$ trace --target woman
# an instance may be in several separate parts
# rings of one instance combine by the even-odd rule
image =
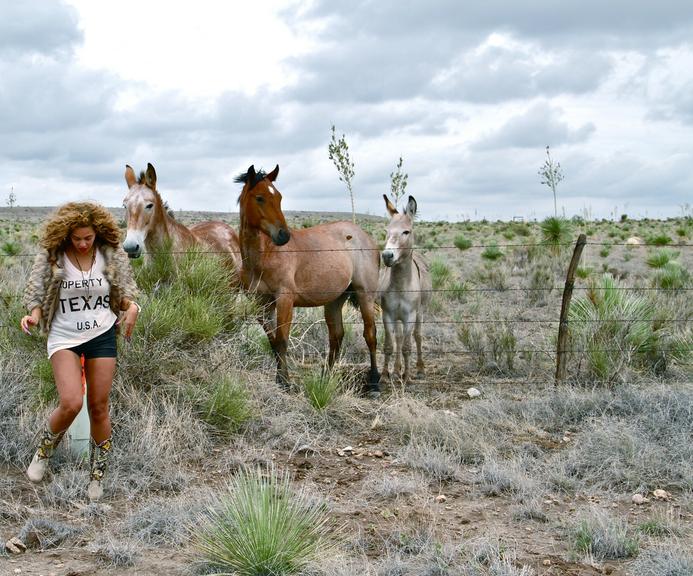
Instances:
[[[83,401],[80,355],[85,357],[84,366],[87,384],[87,403],[90,420],[91,440],[89,499],[95,501],[103,495],[102,481],[111,447],[111,426],[109,414],[109,400],[116,364],[116,325],[120,325],[125,338],[129,339],[141,307],[134,301],[137,290],[127,256],[120,246],[120,233],[116,222],[108,210],[94,203],[72,202],[58,208],[47,220],[40,243],[41,249],[35,259],[24,295],[24,303],[29,313],[21,319],[21,329],[31,335],[31,327],[40,325],[41,331],[48,336],[48,352],[59,397],[59,405],[50,415],[27,473],[31,482],[40,482],[45,475],[49,459],[68,428],[81,409]]]

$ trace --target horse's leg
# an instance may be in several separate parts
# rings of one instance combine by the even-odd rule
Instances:
[[[373,395],[379,394],[379,389],[380,375],[377,368],[377,336],[375,318],[373,294],[358,289],[357,296],[360,310],[364,325],[364,330],[363,335],[366,341],[369,351],[370,357],[370,367],[367,391]]]
[[[422,351],[421,328],[422,324],[423,312],[420,306],[416,313],[416,322],[414,330],[414,337],[416,342],[417,352],[417,377],[422,377],[425,375],[423,358],[422,357]]]
[[[329,348],[328,365],[331,369],[339,355],[344,335],[342,311],[343,305],[346,299],[346,294],[333,301],[324,306],[324,313],[329,335]]]
[[[274,343],[273,347],[277,361],[277,367],[276,382],[285,389],[290,389],[290,383],[286,356],[292,319],[293,301],[290,297],[285,296],[277,299],[276,304],[276,325]]]
[[[393,350],[393,335],[396,329],[395,321],[392,315],[383,308],[383,324],[385,333],[384,348],[384,362],[382,372],[382,376],[385,380],[389,380],[390,376],[389,368]]]

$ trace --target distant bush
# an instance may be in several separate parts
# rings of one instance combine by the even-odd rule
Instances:
[[[462,251],[469,249],[472,245],[472,241],[467,238],[463,235],[459,235],[455,237],[453,243],[458,249]]]
[[[679,252],[674,251],[666,249],[662,249],[655,252],[647,257],[646,261],[647,265],[653,268],[662,268],[669,262],[676,259],[679,255]]]
[[[668,245],[672,243],[672,238],[665,234],[657,234],[647,238],[647,243],[657,246],[663,246]]]
[[[498,248],[498,246],[494,243],[485,248],[483,252],[481,253],[481,257],[492,261],[498,260],[500,258],[504,257],[504,253]]]

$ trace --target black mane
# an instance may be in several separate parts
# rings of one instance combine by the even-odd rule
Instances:
[[[260,169],[255,174],[255,176],[252,182],[250,182],[250,189],[254,188],[259,182],[265,178],[267,174],[264,170]],[[245,184],[248,183],[248,172],[237,175],[234,179],[234,183],[241,183]]]

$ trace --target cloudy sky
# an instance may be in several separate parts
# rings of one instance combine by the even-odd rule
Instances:
[[[109,206],[119,206],[125,193],[124,168],[128,163],[139,172],[150,161],[157,170],[160,191],[173,209],[235,211],[239,189],[232,178],[251,164],[268,169],[280,164],[279,186],[286,210],[351,210],[347,192],[327,154],[331,125],[346,136],[355,166],[354,189],[357,212],[385,215],[382,197],[400,155],[409,176],[407,192],[416,196],[423,219],[544,217],[553,213],[553,197],[537,176],[548,144],[565,177],[558,187],[559,211],[596,217],[624,214],[655,217],[680,215],[693,198],[693,4],[688,0],[564,0],[488,0],[474,3],[451,0],[304,1],[257,0],[253,2],[121,0],[117,2],[26,0],[0,0],[0,199],[4,205],[12,188],[20,205],[53,205],[73,199],[93,199]]]

